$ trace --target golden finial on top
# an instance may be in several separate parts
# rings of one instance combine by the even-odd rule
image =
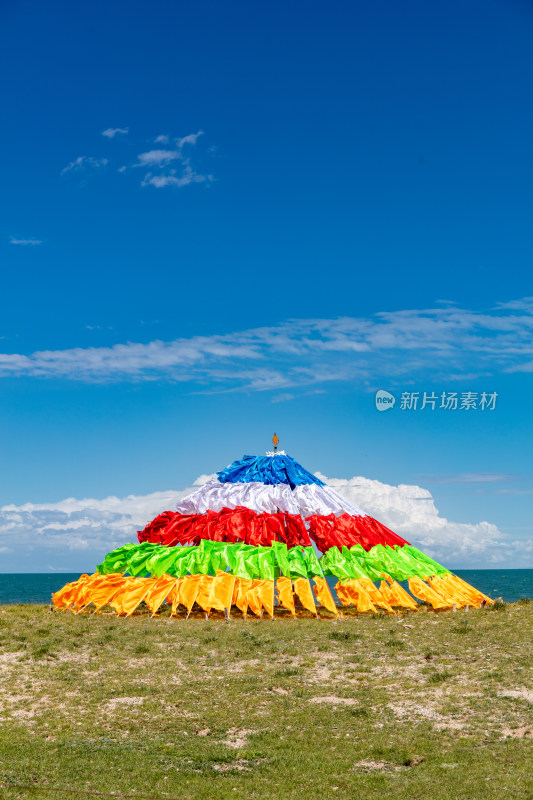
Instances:
[[[275,432],[272,440],[274,447],[274,452],[277,452],[277,447],[279,442],[279,438],[277,436]]]

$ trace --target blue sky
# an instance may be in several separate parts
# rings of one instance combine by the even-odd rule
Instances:
[[[0,252],[2,267],[0,350],[0,570],[57,569],[91,570],[105,546],[105,519],[96,515],[100,538],[71,541],[73,519],[61,504],[67,498],[145,497],[166,490],[180,490],[246,452],[264,452],[275,429],[286,451],[332,479],[361,476],[391,487],[418,486],[429,491],[441,518],[467,527],[486,522],[498,529],[479,548],[459,549],[451,566],[531,566],[533,483],[531,460],[533,344],[532,258],[533,114],[531,106],[533,9],[527,2],[269,2],[35,3],[2,3],[0,45],[3,105]],[[495,410],[400,410],[403,391],[499,393]],[[373,394],[382,387],[399,398],[393,410],[379,414]],[[121,531],[135,530],[135,513]],[[384,507],[389,523],[402,520]]]

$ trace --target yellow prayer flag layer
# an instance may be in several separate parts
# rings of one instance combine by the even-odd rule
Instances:
[[[212,611],[230,613],[233,606],[245,615],[249,612],[261,617],[264,611],[272,618],[277,610],[285,609],[296,615],[295,597],[307,611],[317,616],[319,607],[335,615],[339,613],[325,577],[314,577],[313,591],[308,578],[291,578],[282,576],[275,580],[240,578],[220,570],[214,575],[190,575],[178,578],[165,574],[159,577],[147,578],[125,576],[117,573],[106,575],[83,575],[75,582],[66,585],[51,598],[57,609],[69,609],[79,613],[92,607],[95,612],[107,606],[122,616],[131,616],[144,601],[153,616],[166,603],[175,617],[182,608],[189,615],[195,605],[208,614]],[[408,580],[410,594],[391,578],[381,582],[379,588],[368,578],[353,579],[337,583],[335,589],[342,606],[354,605],[358,613],[377,612],[379,608],[391,614],[397,608],[414,610],[418,608],[417,598],[439,611],[453,607],[478,606],[493,602],[488,597],[451,573],[424,579],[415,576]],[[277,590],[277,606],[274,598]]]

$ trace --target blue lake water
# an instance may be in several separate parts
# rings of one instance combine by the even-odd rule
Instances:
[[[51,594],[59,589],[65,584],[78,578],[79,574],[62,573],[32,574],[0,574],[0,605],[26,603],[49,603]],[[522,597],[533,598],[533,569],[510,569],[508,570],[461,570],[455,571],[461,578],[492,598],[501,598],[507,602],[514,602]],[[336,579],[332,579],[332,584],[335,585]]]

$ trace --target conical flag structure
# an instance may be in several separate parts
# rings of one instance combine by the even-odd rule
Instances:
[[[301,612],[302,608],[318,616],[324,610],[337,617],[339,610],[326,577],[336,578],[335,592],[342,606],[353,605],[358,612],[416,610],[420,601],[436,610],[484,605],[493,601],[338,494],[285,453],[275,451],[263,457],[246,456],[217,473],[216,477],[182,500],[175,511],[164,511],[138,533],[139,544],[129,543],[109,553],[93,575],[84,575],[52,596],[55,607],[80,612],[92,606],[96,611],[108,605],[119,615],[130,616],[143,601],[154,615],[166,601],[173,615],[189,615],[194,606],[208,614],[215,610],[228,616],[232,609],[258,616]],[[408,592],[399,582],[407,582]]]

